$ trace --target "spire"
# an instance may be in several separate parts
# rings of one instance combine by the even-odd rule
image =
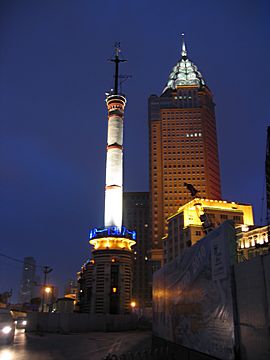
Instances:
[[[114,91],[114,95],[117,95],[118,93],[118,88],[119,70],[119,63],[121,62],[125,62],[128,60],[123,60],[119,59],[119,54],[121,51],[120,46],[120,42],[116,42],[115,45],[115,55],[114,59],[111,59],[110,61],[115,63],[115,76]]]
[[[184,37],[184,33],[180,34],[182,35],[182,49],[181,53],[182,57],[187,57],[187,53],[186,48]]]
[[[184,38],[184,33],[182,33],[181,57],[177,63],[173,68],[170,74],[166,85],[163,91],[163,93],[168,89],[175,89],[181,86],[189,86],[193,85],[200,86],[205,86],[204,80],[196,65],[188,58],[187,53],[186,46]]]

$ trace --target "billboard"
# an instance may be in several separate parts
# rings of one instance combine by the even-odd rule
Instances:
[[[234,359],[234,349],[235,343],[230,264],[232,263],[235,252],[235,233],[234,226],[230,221],[226,221],[220,226],[190,248],[185,249],[184,253],[154,273],[153,286],[153,334],[172,342],[225,360]]]

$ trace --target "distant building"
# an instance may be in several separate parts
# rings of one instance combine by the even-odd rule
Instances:
[[[75,305],[74,304],[74,300],[70,298],[65,297],[63,298],[58,298],[52,307],[52,312],[70,313],[74,312]]]
[[[205,213],[214,228],[218,226],[226,220],[233,220],[236,225],[245,225],[249,226],[254,224],[253,219],[252,205],[233,202],[229,202],[221,200],[212,200],[201,198],[197,198],[180,207],[176,213],[167,219],[168,223],[168,234],[163,238],[164,254],[164,259],[166,263],[174,259],[179,255],[181,255],[184,249],[191,246],[205,236],[201,220],[201,215]]]
[[[237,244],[238,244],[237,248],[238,252],[238,260],[239,262],[247,260],[259,255],[263,255],[270,252],[270,235],[269,237],[270,226],[269,225],[265,226],[240,226],[236,228]]]
[[[67,283],[65,287],[64,296],[67,298],[72,298],[70,299],[76,300],[77,298],[78,288],[78,284],[76,280],[72,279],[70,279]]]
[[[167,84],[160,96],[150,95],[148,105],[149,137],[149,160],[152,231],[152,246],[151,259],[154,270],[160,266],[163,260],[163,250],[162,239],[167,233],[167,226],[166,219],[176,213],[177,209],[189,201],[190,196],[184,184],[191,183],[199,191],[198,196],[216,199],[221,199],[219,162],[216,130],[215,105],[211,91],[206,84],[196,65],[189,59],[184,41],[183,41],[180,59],[172,69]]]
[[[12,290],[8,291],[6,291],[2,293],[0,293],[0,308],[5,308],[9,303],[9,301],[12,295]]]
[[[23,268],[22,273],[22,280],[19,293],[19,302],[23,304],[24,303],[30,303],[32,298],[35,297],[34,290],[35,290],[36,282],[36,262],[34,258],[32,257],[25,257],[24,260]]]
[[[151,305],[152,291],[151,283],[152,281],[151,267],[149,261],[149,252],[151,248],[151,238],[149,198],[149,192],[125,192],[123,200],[123,224],[128,228],[135,229],[137,234],[137,241],[133,248],[133,273],[132,294],[132,298],[139,307],[146,307]]]

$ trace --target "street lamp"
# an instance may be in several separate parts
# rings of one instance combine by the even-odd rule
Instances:
[[[136,306],[136,302],[134,301],[133,300],[130,304],[130,306],[134,309]]]
[[[51,289],[52,288],[46,287],[47,278],[47,274],[48,274],[54,270],[48,266],[44,266],[43,268],[44,278],[43,288],[42,295],[42,303],[41,312],[44,312],[44,305],[45,295],[45,291],[48,295],[50,293]],[[50,290],[45,290],[48,289]]]

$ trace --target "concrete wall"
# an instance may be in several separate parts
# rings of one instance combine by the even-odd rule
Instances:
[[[262,256],[258,256],[250,260],[235,265],[235,273],[238,317],[239,321],[239,327],[240,347],[241,359],[252,360],[262,360],[270,359],[270,272],[270,254]]]
[[[74,313],[42,313],[34,312],[28,314],[28,320],[27,331],[32,332],[57,332],[61,333],[78,332],[105,331],[123,331],[136,329],[137,325],[137,317],[133,315],[108,315],[96,314]]]

